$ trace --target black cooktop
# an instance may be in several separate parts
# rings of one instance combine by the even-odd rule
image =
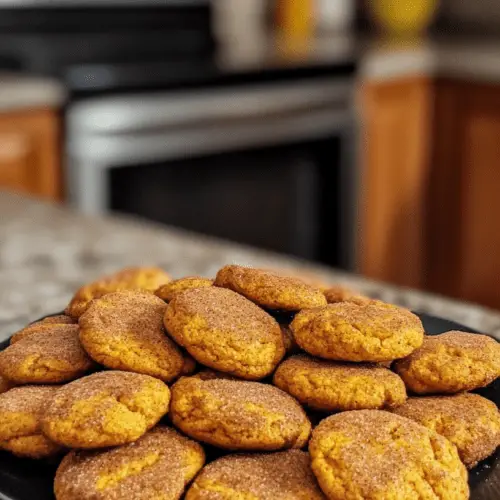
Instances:
[[[0,64],[31,73],[52,76],[62,79],[74,97],[94,96],[102,93],[131,92],[244,84],[295,77],[310,77],[334,74],[352,75],[356,68],[356,59],[346,39],[316,40],[304,41],[297,46],[281,41],[263,33],[225,44],[215,42],[212,30],[212,15],[209,2],[200,0],[184,2],[166,0],[164,4],[155,3],[138,6],[26,8],[0,8]]]

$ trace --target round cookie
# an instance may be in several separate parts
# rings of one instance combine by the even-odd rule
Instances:
[[[89,449],[115,446],[135,441],[155,425],[168,410],[170,398],[170,391],[162,381],[146,375],[119,371],[103,371],[80,379],[61,387],[48,403],[42,419],[42,431],[52,440],[68,447]]]
[[[172,281],[161,286],[154,294],[166,302],[169,302],[178,294],[191,289],[209,287],[213,285],[213,280],[206,278],[196,276],[194,277],[186,277]]]
[[[297,355],[289,358],[282,363],[275,372],[273,381],[276,386],[296,398],[300,403],[305,404],[314,410],[337,411],[390,408],[401,405],[406,401],[406,390],[403,381],[396,374],[385,368],[379,366],[366,364],[360,365],[318,360],[305,355]]]
[[[460,460],[457,450],[447,439],[421,425],[403,417],[379,410],[361,410],[341,413],[327,418],[318,425],[313,432],[309,447],[312,460],[312,469],[322,489],[330,500],[359,499],[381,499],[408,500],[421,499],[464,500],[469,498],[467,470]]]
[[[77,320],[86,310],[92,300],[103,296],[106,294],[122,290],[139,290],[153,292],[162,285],[170,281],[169,275],[159,268],[153,267],[134,267],[124,269],[111,275],[103,277],[96,281],[81,287],[76,293],[65,310],[65,314]]]
[[[299,312],[290,325],[297,344],[308,353],[321,358],[333,360],[363,362],[381,362],[404,357],[422,345],[424,334],[423,326],[419,318],[408,310],[377,301],[372,301],[366,304],[360,304],[345,302]]]
[[[396,362],[394,368],[404,381],[408,389],[419,394],[446,393],[454,393],[486,386],[500,376],[500,343],[488,336],[455,331],[451,331],[443,334],[426,337],[421,348],[417,350],[406,358]]]
[[[12,335],[10,341],[10,345],[33,333],[36,333],[44,331],[49,333],[54,325],[68,325],[75,324],[74,320],[68,316],[64,315],[58,315],[56,316],[51,316],[47,317],[40,321],[31,324],[17,332]]]
[[[403,405],[392,411],[397,414],[415,421],[445,437],[457,447],[461,460],[468,468],[472,468],[480,461],[491,455],[500,445],[500,414],[496,405],[492,401],[475,394],[464,393],[456,395],[411,398]]]
[[[206,466],[198,476],[186,494],[186,500],[222,500],[245,499],[274,500],[327,500],[321,491],[311,470],[309,455],[305,452],[298,450],[289,450],[272,454],[230,455],[219,459]]]
[[[170,417],[175,426],[194,439],[222,448],[232,450],[258,450],[267,451],[303,447],[307,442],[311,429],[310,423],[301,407],[292,397],[275,387],[256,382],[222,379],[203,380],[195,377],[181,379],[173,385]]]
[[[54,491],[57,500],[149,500],[153,499],[172,500],[180,499],[185,487],[194,477],[203,466],[205,459],[204,451],[199,444],[181,435],[174,430],[164,426],[159,426],[144,435],[134,443],[102,451],[73,450],[62,461],[57,471],[54,484]]]
[[[283,276],[266,270],[249,268],[235,265],[229,265],[221,269],[217,274],[214,285],[230,289],[244,296],[248,299],[265,308],[275,310],[293,311],[326,305],[326,300],[321,290],[309,285],[299,278]]]
[[[270,375],[285,353],[281,330],[277,322],[263,310],[240,295],[230,290],[214,287],[187,290],[176,296],[168,305],[164,319],[166,329],[176,342],[182,346],[199,362],[211,368],[232,374],[239,377],[252,380],[263,378]]]
[[[179,376],[183,370],[184,360],[181,351],[165,333],[163,323],[163,317],[167,306],[164,301],[152,294],[139,291],[119,291],[94,300],[87,310],[80,318],[80,339],[85,349],[94,360],[111,369],[130,371],[153,376],[168,382]]]
[[[362,305],[371,302],[371,299],[360,294],[346,287],[339,285],[335,285],[323,291],[323,292],[328,303],[331,304],[343,302],[353,302],[357,304]]]
[[[40,423],[40,419],[47,402],[57,390],[57,386],[24,386],[22,387],[14,388],[0,395],[0,448],[7,450],[19,456],[31,458],[42,458],[55,455],[63,449],[42,434]]]
[[[49,329],[30,334],[18,340],[0,353],[0,372],[7,378],[17,384],[42,384],[59,383],[73,380],[83,375],[94,367],[94,363],[84,350],[79,339],[79,325],[59,325],[53,324]]]

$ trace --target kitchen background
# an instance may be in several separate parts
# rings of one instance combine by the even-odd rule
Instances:
[[[308,259],[383,281],[457,297],[500,309],[500,227],[495,218],[500,211],[500,58],[500,0],[469,2],[465,0],[275,0],[4,0],[0,2],[0,188],[64,204],[87,214],[121,213]]]

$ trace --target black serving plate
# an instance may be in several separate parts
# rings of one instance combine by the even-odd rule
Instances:
[[[52,489],[54,475],[58,464],[57,461],[51,462],[43,462],[17,458],[5,452],[0,452],[0,500],[54,500]],[[500,500],[500,453],[498,449],[495,454],[482,462],[469,472],[469,482],[471,490],[471,500]],[[473,330],[457,323],[424,314],[417,313],[423,322],[426,333],[432,335],[438,334],[451,330],[457,330],[478,333]],[[493,401],[500,407],[500,379],[487,387],[476,392]],[[2,342],[0,346],[0,350],[7,348],[8,342]]]

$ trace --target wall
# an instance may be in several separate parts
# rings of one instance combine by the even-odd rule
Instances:
[[[500,0],[442,0],[442,19],[449,24],[453,24],[458,23],[479,29],[484,28],[489,28],[492,30],[495,28],[500,28]]]

